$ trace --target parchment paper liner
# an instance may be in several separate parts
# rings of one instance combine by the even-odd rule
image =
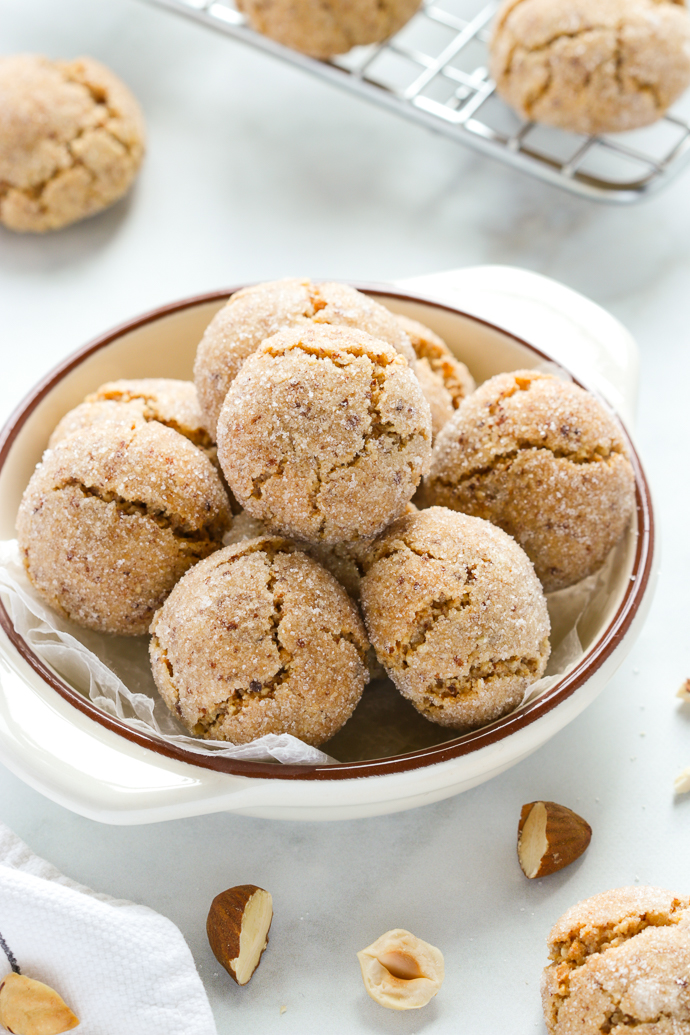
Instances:
[[[198,754],[219,754],[228,758],[296,764],[322,764],[388,757],[456,739],[458,733],[425,720],[398,692],[388,679],[371,683],[351,719],[328,744],[329,755],[288,735],[266,735],[246,745],[235,746],[219,741],[200,740],[189,736],[159,697],[152,678],[148,656],[148,637],[127,638],[95,633],[64,620],[41,601],[26,576],[16,540],[0,541],[0,595],[15,628],[42,661],[103,711],[160,740],[180,744]],[[547,598],[552,627],[552,651],[545,676],[529,688],[521,706],[548,690],[578,663],[585,652],[580,637],[583,626],[596,628],[621,582],[621,567],[627,562],[625,538],[612,552],[600,572],[567,589],[550,594]]]

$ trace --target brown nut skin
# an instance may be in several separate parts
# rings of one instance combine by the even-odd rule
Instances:
[[[0,1024],[14,1035],[55,1035],[72,1030],[79,1025],[80,1021],[59,995],[51,988],[43,983],[16,973],[9,973],[0,984]]]
[[[272,900],[270,894],[263,889],[248,884],[230,888],[214,898],[207,919],[207,934],[210,946],[217,959],[237,984],[247,984],[257,966],[268,944],[268,934],[272,920]],[[254,937],[249,936],[243,945],[242,934],[248,911],[252,903],[262,915]],[[248,966],[241,958],[243,949],[250,957]]]
[[[556,872],[571,864],[585,852],[591,840],[592,828],[586,821],[567,807],[548,801],[537,801],[526,804],[522,807],[518,828],[517,854],[520,865],[526,876],[531,879],[540,878]]]

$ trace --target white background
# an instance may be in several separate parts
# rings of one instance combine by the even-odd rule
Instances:
[[[42,239],[0,231],[0,415],[4,418],[40,375],[68,352],[120,321],[174,298],[246,281],[292,275],[381,281],[480,263],[516,264],[548,274],[595,299],[626,323],[643,350],[638,440],[652,482],[663,543],[663,570],[651,617],[630,658],[595,705],[537,754],[493,782],[446,802],[391,817],[334,824],[281,823],[221,815],[138,828],[110,828],[78,817],[47,801],[0,767],[0,819],[69,876],[98,890],[149,905],[178,923],[191,947],[216,1014],[219,1033],[486,1035],[544,1031],[537,990],[548,928],[568,905],[600,890],[637,881],[689,892],[690,798],[673,798],[673,777],[690,762],[690,712],[673,695],[690,670],[688,400],[690,392],[690,173],[645,205],[617,210],[574,199],[388,115],[213,33],[133,0],[0,0],[0,52],[37,51],[59,58],[88,53],[107,63],[127,81],[143,103],[149,126],[149,155],[136,189],[126,201],[88,222]],[[447,982],[429,1008],[403,1015],[384,1011],[364,995],[354,952],[394,926],[406,927],[440,947],[446,956]],[[205,918],[211,900],[219,890],[245,881],[260,884],[274,894],[275,917],[269,950],[251,983],[241,990],[219,969],[205,941]],[[581,811],[595,830],[590,850],[580,862],[552,878],[528,883],[516,865],[515,838],[520,805],[536,798],[554,799]]]

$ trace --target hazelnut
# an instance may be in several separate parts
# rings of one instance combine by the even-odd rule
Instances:
[[[568,808],[553,802],[537,801],[522,806],[518,830],[517,854],[523,873],[530,879],[543,877],[558,871],[570,864],[582,855],[590,843],[592,832],[590,825],[581,817]]]
[[[247,983],[259,964],[262,955],[268,943],[268,933],[272,919],[272,897],[268,892],[253,885],[242,885],[224,891],[213,900],[207,919],[207,934],[211,948],[217,959],[239,985]]]
[[[371,945],[357,953],[366,991],[379,1005],[396,1010],[418,1009],[426,1005],[440,989],[444,976],[444,961],[442,953],[438,949],[403,929],[394,929],[382,935]]]
[[[28,978],[17,973],[9,973],[0,984],[0,1025],[4,1026],[12,1035],[59,1035],[72,1029],[79,1025],[79,1020],[62,999],[53,989],[39,981]]]

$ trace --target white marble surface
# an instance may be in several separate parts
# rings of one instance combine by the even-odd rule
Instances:
[[[632,655],[596,704],[540,752],[493,782],[440,804],[387,818],[323,825],[273,822],[219,815],[149,827],[113,829],[80,818],[45,800],[0,767],[0,818],[67,875],[102,891],[149,905],[175,920],[189,941],[216,1014],[219,1033],[486,1035],[495,1032],[544,1032],[537,990],[550,923],[572,902],[605,888],[640,881],[688,892],[689,798],[673,798],[673,778],[690,760],[690,710],[675,700],[675,689],[690,672],[688,512],[688,279],[690,263],[690,173],[644,206],[620,210],[595,206],[524,178],[228,41],[132,0],[0,0],[0,52],[42,51],[56,57],[90,53],[114,67],[136,90],[148,115],[151,150],[136,190],[126,202],[89,222],[43,239],[0,233],[0,414],[3,418],[44,371],[88,338],[148,307],[199,291],[293,273],[381,281],[482,262],[515,264],[543,272],[587,294],[623,320],[641,344],[642,368],[638,437],[655,492],[665,562],[649,622]],[[404,1015],[383,1011],[363,993],[354,952],[394,925],[407,927],[443,949],[448,973],[443,990],[426,1010]],[[276,913],[270,947],[251,985],[238,989],[217,966],[206,944],[204,925],[210,899],[224,887],[250,880],[273,891]],[[591,848],[580,862],[550,879],[527,883],[515,860],[515,834],[520,805],[536,798],[554,799],[579,809],[595,828]]]

